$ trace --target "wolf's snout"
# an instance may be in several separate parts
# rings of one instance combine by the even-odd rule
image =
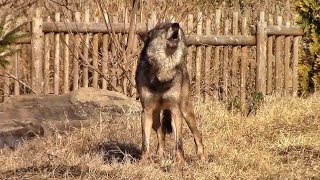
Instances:
[[[180,27],[179,24],[180,23],[172,23],[171,26],[174,32],[178,31]]]

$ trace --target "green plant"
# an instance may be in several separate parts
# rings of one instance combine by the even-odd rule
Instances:
[[[309,92],[316,91],[320,89],[320,1],[316,0],[296,0],[295,5],[296,5],[296,9],[299,15],[298,22],[303,30],[305,35],[303,38],[303,52],[302,52],[299,64],[299,79],[301,90],[300,88],[302,94],[308,94]]]
[[[232,98],[228,101],[227,102],[227,109],[233,113],[238,112],[241,110],[241,102],[239,97],[237,96],[236,96]]]
[[[0,21],[0,66],[3,67],[4,67],[10,63],[5,59],[9,56],[13,54],[16,50],[13,48],[11,48],[11,45],[15,43],[17,39],[22,37],[24,35],[20,33],[21,29],[22,26],[26,24],[24,24],[20,25],[10,29],[11,28],[6,28],[8,23],[4,20]]]

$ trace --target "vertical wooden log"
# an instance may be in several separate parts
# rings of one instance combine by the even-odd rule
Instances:
[[[77,32],[74,36],[74,47],[73,68],[73,91],[78,89],[79,87],[79,57],[80,39],[80,34],[78,33]],[[76,22],[80,22],[81,20],[81,15],[79,11],[75,12],[75,18]]]
[[[19,78],[19,66],[20,62],[19,64],[20,58],[20,52],[16,52],[14,56],[14,60],[13,64],[14,70],[14,75],[18,80],[14,80],[14,95],[20,95],[20,85],[19,80],[18,82]]]
[[[293,43],[293,48],[292,46],[293,55],[292,53],[293,58],[292,56],[293,61],[292,78],[292,82],[293,96],[296,97],[298,92],[298,70],[297,72],[298,64],[298,58],[299,46],[299,42],[300,38],[301,37],[297,36],[295,38],[294,36]]]
[[[42,20],[41,16],[40,9],[36,9],[36,14],[34,18],[32,20],[32,37],[31,41],[32,55],[31,60],[32,58],[31,82],[31,87],[35,93],[36,93],[40,94],[42,90],[42,84],[43,78],[42,71],[43,65],[42,67],[43,51],[43,37],[42,24]]]
[[[257,24],[257,31],[256,35],[257,41],[257,65],[256,84],[256,92],[261,92],[264,96],[266,93],[266,45],[267,39],[266,41],[267,36],[266,29],[265,15],[263,11],[261,11],[259,16],[259,20]]]
[[[221,47],[220,46],[216,46],[214,50],[213,75],[214,92],[213,95],[215,100],[218,100],[219,98],[219,72],[220,56],[219,57]],[[215,33],[216,35],[220,35],[220,31],[221,11],[220,9],[217,9],[215,13],[215,28],[216,26]]]
[[[98,42],[99,35],[100,34],[96,33],[93,35],[92,48],[92,66],[96,69],[98,69],[98,61],[99,57],[98,46],[99,40]],[[92,87],[97,88],[98,88],[98,73],[97,71],[93,71],[92,83]],[[95,18],[94,16],[94,21],[96,22],[100,21],[99,20],[97,16]]]
[[[246,82],[248,62],[248,47],[246,46],[242,46],[241,50],[241,54],[240,71],[240,93],[241,111],[242,113],[247,114],[245,111],[246,109]],[[242,35],[248,35],[247,16],[246,18],[246,14],[242,19],[241,25],[241,29]]]
[[[267,40],[267,94],[271,94],[273,90],[273,67],[272,65],[274,57],[273,54],[273,36],[269,36]],[[273,25],[273,19],[270,15],[268,23],[270,26]]]
[[[44,44],[44,70],[43,74],[44,78],[44,94],[49,94],[50,92],[50,85],[49,81],[50,77],[50,57],[51,41],[50,43],[53,33],[47,33],[46,35],[45,33]],[[47,22],[50,22],[51,20],[50,16],[47,17]]]
[[[132,65],[131,78],[132,82],[135,82],[135,75],[137,64],[137,60],[136,60],[133,58],[132,57],[133,62],[132,60]],[[134,33],[133,38],[133,47],[132,52],[137,52],[138,50],[139,45],[139,41],[136,33],[135,35]],[[131,86],[130,91],[130,95],[135,97],[136,95],[136,91],[135,86]],[[137,16],[138,15],[134,14],[135,17],[134,18],[135,24],[137,24]]]
[[[117,57],[116,47],[114,42],[111,42],[111,50],[112,58],[110,59],[112,64],[111,69],[110,69],[112,73],[111,74],[110,79],[112,86],[112,87],[116,87],[117,89],[121,89],[120,88],[117,82],[119,78],[118,75],[120,70],[115,61],[115,60]],[[113,36],[110,35],[110,41],[114,41],[118,39],[112,39],[114,38],[118,38],[117,34],[113,34]],[[112,21],[113,23],[117,23],[118,22],[117,15],[116,15],[112,17]]]
[[[104,34],[103,37],[102,58],[102,69],[103,75],[104,77],[108,77],[108,49],[109,41],[108,41],[109,39],[108,34]],[[102,89],[107,89],[107,84],[108,86],[106,79],[103,78],[102,81]]]
[[[5,99],[10,96],[10,76],[9,78],[10,71],[12,67],[12,61],[13,63],[12,59],[13,60],[12,56],[10,56],[6,58],[9,63],[4,69],[4,75],[3,73],[4,77],[3,79],[4,83],[3,91],[4,93],[4,99]]]
[[[147,25],[148,30],[150,30],[156,25],[157,21],[156,16],[156,12],[154,11],[151,12],[151,16],[148,20]]]
[[[289,89],[290,78],[289,77],[289,71],[290,55],[290,50],[291,38],[290,36],[286,36],[285,39],[284,55],[284,96],[288,96],[290,94]],[[290,22],[289,19],[286,23],[286,26],[288,27],[290,26]]]
[[[196,68],[195,85],[195,96],[198,98],[202,97],[201,96],[201,77],[202,59],[202,48],[200,45],[196,50]],[[200,36],[202,35],[202,12],[198,12],[197,17],[197,35]]]
[[[192,68],[192,64],[193,60],[192,62],[193,57],[192,56],[193,52],[192,48],[194,47],[190,46],[188,48],[188,53],[187,68],[188,71],[191,79],[192,79],[192,74],[191,72]],[[193,14],[188,14],[187,28],[187,32],[188,36],[192,34],[193,32]]]
[[[125,95],[128,95],[128,79],[126,75],[125,76],[125,72],[127,75],[128,71],[124,71],[123,74],[122,80],[123,78],[122,85],[122,90]],[[127,51],[125,53],[124,51],[124,56],[122,64],[125,69],[129,69],[127,68],[128,60],[127,58],[128,56],[131,52]],[[125,28],[128,23],[129,25],[128,14],[128,9],[126,8],[123,13],[123,23],[125,24]],[[127,33],[123,35],[124,41],[125,42],[127,43],[128,41],[128,35]],[[129,47],[128,46],[131,46],[131,44],[127,44],[127,48],[128,49]]]
[[[60,73],[59,75],[60,67],[60,35],[61,34],[57,33],[55,35],[55,43],[54,48],[55,52],[54,57],[54,94],[59,94],[59,79]],[[55,14],[55,22],[59,22],[60,20],[60,13],[58,12],[56,13]]]
[[[88,69],[87,65],[89,62],[89,50],[90,34],[88,33],[84,35],[83,52],[83,58],[82,63],[84,64],[83,69],[83,77],[82,81],[83,83],[83,87],[88,87],[89,82],[88,81]],[[89,23],[90,15],[89,9],[88,7],[85,11],[84,16],[84,21],[85,23]]]
[[[228,82],[229,74],[228,76],[229,57],[228,58],[229,47],[227,46],[223,48],[223,80],[223,88],[222,99],[225,100],[228,96]],[[229,30],[230,22],[228,19],[224,21],[226,22],[225,23],[224,34],[227,35],[229,34]]]
[[[239,84],[238,77],[237,73],[239,72],[238,59],[239,59],[238,48],[239,47],[235,46],[232,49],[232,62],[231,77],[232,81],[231,79],[232,86],[231,84],[231,91],[232,95],[231,95],[233,98],[237,96],[238,94],[238,90]],[[233,15],[233,20],[232,25],[233,35],[238,35],[238,20],[239,22],[238,16],[239,18],[238,12],[234,12]]]
[[[64,53],[63,70],[63,92],[64,94],[69,92],[69,49],[70,45],[69,40],[69,35],[67,32],[64,36]],[[69,20],[65,20],[68,22],[69,22]]]
[[[280,96],[282,91],[281,74],[281,42],[283,38],[283,36],[278,36],[277,38],[276,36],[275,53],[276,53],[275,58],[275,92],[277,96]],[[280,26],[282,25],[282,18],[283,17],[279,16],[277,18],[277,25]]]
[[[205,52],[206,55],[205,60],[205,74],[204,72],[205,89],[204,98],[205,102],[208,102],[210,98],[210,93],[209,93],[211,85],[212,79],[212,73],[210,72],[211,64],[211,53],[212,45],[211,47],[210,45],[206,47]],[[210,35],[211,33],[211,24],[212,18],[210,18],[206,20],[206,35]]]

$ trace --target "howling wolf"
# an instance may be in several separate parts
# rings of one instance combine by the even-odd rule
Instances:
[[[142,162],[148,157],[151,131],[152,128],[157,133],[158,141],[157,153],[160,158],[163,158],[164,148],[165,134],[173,131],[176,144],[176,160],[179,162],[185,162],[184,158],[182,138],[182,123],[184,118],[193,135],[197,152],[197,154],[201,160],[205,160],[202,138],[197,128],[193,105],[190,96],[190,81],[186,66],[186,41],[184,33],[180,27],[179,23],[170,23],[167,22],[159,24],[147,33],[144,39],[144,46],[141,52],[136,73],[136,84],[143,110],[141,119],[142,129]]]

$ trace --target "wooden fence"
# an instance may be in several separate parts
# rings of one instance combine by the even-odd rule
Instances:
[[[234,12],[229,18],[222,16],[221,10],[216,10],[214,14],[205,15],[201,12],[195,14],[189,14],[184,20],[180,22],[187,35],[188,51],[187,65],[190,73],[193,87],[193,92],[196,97],[202,97],[206,100],[211,99],[224,100],[237,97],[243,102],[256,91],[264,94],[289,95],[296,96],[298,87],[297,68],[298,61],[299,39],[304,33],[290,21],[283,22],[281,16],[266,18],[264,12],[259,12],[255,24],[249,23],[247,15]],[[60,14],[56,13],[53,20],[49,17],[44,20],[38,11],[32,21],[31,54],[30,69],[30,81],[23,83],[19,73],[23,67],[19,67],[19,55],[12,56],[11,65],[6,71],[12,74],[4,79],[3,88],[5,95],[17,95],[27,92],[50,94],[60,94],[75,90],[81,87],[93,87],[121,91],[129,96],[134,96],[135,92],[134,83],[134,74],[138,53],[135,54],[130,63],[127,59],[122,59],[117,48],[126,46],[126,40],[129,29],[129,22],[128,10],[120,16],[108,17],[107,27],[103,17],[91,17],[95,22],[90,22],[90,14],[88,10],[83,13],[75,12],[73,21],[66,19],[61,20]],[[151,28],[159,21],[165,21],[158,18],[157,12],[152,12],[148,18],[140,14],[135,14],[137,34],[142,33]],[[136,36],[133,42],[135,47],[133,52],[139,52],[142,44]],[[30,39],[21,39],[19,44],[30,44]],[[23,91],[26,85],[33,90]],[[113,43],[114,38],[121,44]],[[168,17],[169,21],[175,17]]]

